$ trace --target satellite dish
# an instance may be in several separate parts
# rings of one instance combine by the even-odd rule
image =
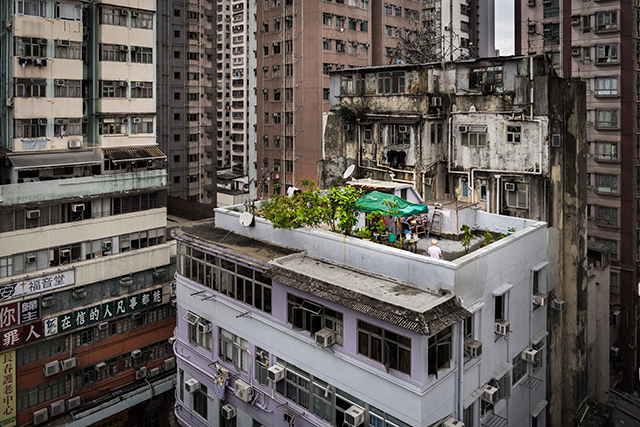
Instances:
[[[253,225],[254,218],[252,214],[248,212],[245,212],[241,213],[239,218],[239,222],[243,227],[247,227]]]
[[[343,179],[348,179],[352,175],[355,170],[355,165],[350,165],[346,170],[343,175]]]

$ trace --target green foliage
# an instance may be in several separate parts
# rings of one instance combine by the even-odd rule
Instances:
[[[485,232],[482,243],[485,246],[491,244],[495,240],[493,235],[492,234],[489,230],[490,229],[486,229]]]
[[[357,235],[364,239],[371,239],[372,235],[371,230],[367,227],[363,227],[359,229],[357,229]]]
[[[346,99],[342,104],[340,104],[335,113],[343,122],[348,123],[354,123],[360,120],[365,118],[370,109],[366,102],[362,99],[354,101],[350,99]]]
[[[329,193],[330,204],[332,208],[329,214],[333,213],[333,215],[328,218],[332,220],[335,219],[337,227],[345,235],[350,235],[353,228],[356,225],[359,211],[356,206],[357,202],[362,195],[362,190],[351,187],[332,187]]]
[[[384,217],[381,213],[377,212],[370,212],[366,217],[370,222],[370,227],[372,232],[381,234],[386,231],[386,226],[384,221]]]
[[[472,230],[466,225],[464,225],[459,229],[464,233],[461,240],[464,248],[464,255],[468,254],[470,250],[471,242],[473,235]]]

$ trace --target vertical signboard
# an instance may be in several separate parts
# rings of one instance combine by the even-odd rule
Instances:
[[[16,380],[15,350],[0,354],[0,388],[0,427],[12,427],[16,425],[17,418],[16,407]]]

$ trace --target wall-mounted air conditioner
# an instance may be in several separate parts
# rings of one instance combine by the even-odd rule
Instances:
[[[95,365],[95,369],[97,372],[101,372],[105,371],[107,366],[105,362],[101,362]]]
[[[550,305],[552,309],[560,311],[564,310],[565,304],[565,302],[561,300],[557,299],[553,299]]]
[[[498,394],[498,388],[492,386],[488,384],[485,384],[482,388],[483,392],[482,396],[482,400],[488,403],[492,404],[496,401]]]
[[[206,323],[198,322],[197,328],[198,326],[198,332],[203,333],[211,333],[212,329],[212,327],[211,323]]]
[[[236,407],[230,403],[226,403],[222,408],[222,416],[227,420],[231,420],[231,419],[235,418],[237,411]]]
[[[327,328],[323,328],[315,334],[315,340],[317,344],[324,348],[332,346],[336,341],[336,333],[332,330]]]
[[[34,425],[37,425],[43,423],[47,421],[49,417],[48,410],[46,407],[39,410],[33,412],[33,421]]]
[[[277,382],[283,379],[284,379],[285,372],[285,368],[283,366],[279,365],[275,365],[270,367],[267,371],[268,380],[272,382]]]
[[[149,375],[150,377],[154,377],[160,374],[160,368],[156,367],[149,370]]]
[[[175,359],[176,358],[172,357],[164,360],[163,365],[164,370],[167,371],[174,370],[176,366]]]
[[[147,368],[145,367],[141,367],[135,371],[135,378],[136,380],[143,379],[147,377]]]
[[[43,367],[44,375],[46,377],[52,376],[58,373],[59,373],[60,368],[59,363],[58,361],[47,362]]]
[[[548,296],[544,294],[537,293],[533,295],[533,303],[538,306],[542,307],[547,305],[548,297]]]
[[[350,427],[355,427],[360,425],[364,423],[364,410],[357,406],[353,405],[345,411],[344,416],[344,424]]]
[[[194,378],[188,379],[190,380],[185,381],[185,390],[191,394],[200,389],[200,382]]]
[[[521,358],[526,361],[533,363],[537,363],[539,355],[539,354],[538,350],[533,349],[526,347],[521,354]]]
[[[61,369],[63,371],[71,369],[77,366],[77,359],[76,357],[73,357],[62,360],[60,363]]]
[[[79,213],[84,211],[85,209],[85,205],[82,203],[75,203],[77,204],[72,204],[72,212]]]
[[[501,335],[505,336],[509,334],[510,330],[510,322],[506,321],[498,321],[496,322],[495,323],[495,333]]]
[[[475,358],[479,357],[482,353],[482,344],[480,341],[474,340],[470,338],[466,338],[464,343],[465,349],[465,357]]]
[[[131,351],[131,357],[136,358],[138,358],[142,356],[142,351],[138,349]]]
[[[108,322],[103,322],[99,324],[98,325],[98,330],[106,330],[108,327]]]
[[[133,278],[130,276],[126,276],[128,277],[123,277],[119,279],[119,285],[122,286],[127,287],[133,285]]]
[[[82,148],[82,140],[69,140],[68,143],[68,148],[72,149],[81,148]]]
[[[254,390],[252,386],[242,380],[238,379],[235,383],[234,395],[241,400],[246,403],[251,402],[254,396]]]
[[[76,396],[67,400],[67,406],[68,410],[71,410],[81,406],[82,402],[82,397],[80,396]]]

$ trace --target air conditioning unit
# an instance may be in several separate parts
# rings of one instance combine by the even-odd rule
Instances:
[[[154,277],[159,278],[163,278],[165,275],[165,268],[161,267],[162,268],[158,268],[154,269],[153,274]]]
[[[111,249],[112,245],[112,241],[110,240],[103,240],[102,244],[102,248],[106,250],[107,250]]]
[[[285,373],[285,368],[281,365],[276,364],[276,365],[270,367],[267,371],[268,380],[272,382],[277,382],[283,379],[284,379]]]
[[[344,416],[344,424],[350,427],[355,427],[360,425],[364,423],[364,410],[357,406],[353,405],[345,411]]]
[[[78,407],[82,404],[82,397],[80,396],[76,396],[67,400],[67,407],[69,411]]]
[[[121,123],[128,123],[128,118],[123,118],[119,121],[121,121]]]
[[[135,314],[134,312],[131,316],[132,319],[135,320],[139,319],[141,317],[141,313],[137,312]]]
[[[506,321],[498,321],[496,322],[495,323],[495,333],[501,335],[505,336],[509,334],[510,330],[510,322]]]
[[[108,322],[101,322],[97,327],[99,331],[106,330],[108,327]]]
[[[125,9],[121,10],[120,9],[120,14],[124,16],[128,15],[129,11],[127,10],[123,10]]]
[[[14,102],[13,98],[7,98],[5,102],[6,107],[12,107],[14,106]]]
[[[408,129],[406,125],[399,125],[398,127],[398,131],[401,133],[405,133],[409,130]]]
[[[136,86],[140,88],[144,88],[145,86],[145,82],[138,82],[137,81]]]
[[[431,100],[431,105],[434,106],[442,106],[442,97],[432,97]]]
[[[611,347],[610,348],[610,356],[616,358],[619,356],[619,348],[614,346],[613,346]]]
[[[101,372],[105,371],[107,366],[105,362],[101,362],[95,365],[95,369],[97,372]]]
[[[164,370],[167,371],[174,370],[176,366],[175,358],[173,357],[164,360],[163,365]]]
[[[53,306],[55,303],[55,297],[51,295],[40,298],[42,299],[41,300],[41,304],[43,308],[45,308]]]
[[[45,119],[39,119],[39,124],[42,125],[48,125],[48,119],[44,118]]]
[[[464,133],[468,132],[468,126],[458,126],[458,130],[460,133]]]
[[[537,363],[538,359],[538,350],[533,349],[526,347],[521,354],[521,358],[526,361],[533,363]]]
[[[71,250],[69,249],[63,249],[61,250],[60,251],[60,256],[64,258],[66,258],[70,257],[71,253]]]
[[[57,86],[64,86],[65,84],[65,80],[61,79],[55,79],[54,83],[56,87]]]
[[[185,381],[185,390],[191,394],[200,389],[200,382],[194,378],[188,379],[190,380]]]
[[[513,183],[505,183],[504,187],[506,191],[514,191],[515,189],[515,184]]]
[[[169,344],[173,346],[176,340],[176,338],[172,336],[173,337],[169,337],[167,341],[168,341]]]
[[[230,420],[236,417],[237,410],[235,406],[229,403],[226,403],[222,408],[222,415],[226,420]]]
[[[488,403],[492,404],[496,401],[498,394],[498,388],[492,386],[488,384],[485,384],[482,388],[483,392],[482,396],[482,400]]]
[[[119,84],[119,86],[124,87],[128,87],[128,82],[126,81],[120,81]]]
[[[36,260],[36,256],[33,254],[27,254],[26,257],[26,262],[29,263],[34,263]]]
[[[60,365],[58,361],[53,361],[45,364],[44,364],[43,368],[44,372],[44,376],[47,377],[52,376],[58,373],[60,369]]]
[[[132,11],[131,16],[134,17],[139,17],[140,13],[135,11]]]
[[[57,46],[68,46],[70,45],[70,41],[68,40],[57,40],[56,43]]]
[[[324,348],[332,346],[336,341],[336,333],[332,330],[327,328],[323,328],[315,334],[315,340],[317,344]]]
[[[465,356],[473,358],[479,357],[482,353],[482,344],[480,341],[474,340],[470,338],[466,338],[464,343],[465,347]]]
[[[77,359],[76,357],[72,357],[61,361],[60,363],[62,372],[63,371],[68,370],[73,368],[77,366]]]
[[[160,374],[160,368],[156,367],[149,370],[149,375],[150,377],[154,377]]]
[[[536,4],[536,0],[527,0],[527,5],[530,6],[535,6]]]
[[[621,323],[621,311],[619,310],[614,310],[611,314],[611,322],[613,326],[619,326]]]
[[[72,204],[72,211],[77,213],[82,212],[85,210],[85,205],[82,203],[78,203],[76,204]]]
[[[132,118],[132,123],[141,123],[141,119],[139,118]]]
[[[571,52],[572,56],[580,56],[581,54],[581,48],[579,47],[572,47],[572,48]]]
[[[533,295],[533,303],[538,306],[543,307],[541,306],[546,306],[548,303],[548,296],[544,294],[542,294],[537,293]]]
[[[529,24],[528,27],[528,34],[535,34],[536,32],[536,25],[534,24]]]
[[[82,148],[82,140],[69,140],[68,143],[68,148],[72,149],[81,148]]]
[[[147,377],[147,368],[145,367],[141,367],[135,371],[135,378],[136,380],[143,379]]]
[[[446,427],[464,427],[465,425],[464,423],[450,416],[446,420],[445,418],[443,426]]]
[[[560,311],[564,310],[565,304],[565,302],[561,300],[557,299],[553,299],[550,305],[552,309]]]
[[[40,39],[39,44],[43,45],[47,45],[48,43],[48,39]]]
[[[73,298],[77,299],[81,299],[87,296],[87,290],[84,288],[73,289],[72,294]]]
[[[198,332],[201,333],[211,333],[212,327],[211,323],[203,323],[199,322],[197,328],[198,326]]]
[[[40,217],[40,210],[30,210],[28,211],[27,212],[27,218],[30,219],[36,219]]]
[[[82,123],[89,123],[89,117],[83,117],[82,119]]]
[[[122,278],[119,279],[119,285],[122,286],[127,287],[133,285],[133,278],[130,276]]]
[[[571,17],[571,25],[573,26],[580,25],[581,19],[580,15],[574,15],[572,16]]]
[[[348,124],[343,124],[343,126],[342,126],[344,131],[349,131],[350,129],[350,125]]]
[[[246,403],[251,402],[254,396],[254,390],[252,386],[242,380],[238,379],[235,383],[234,395],[241,400]]]
[[[142,356],[142,351],[138,349],[131,351],[131,357],[136,358],[138,358]]]
[[[34,425],[37,425],[46,422],[48,419],[48,407],[47,409],[46,407],[39,410],[33,412],[33,421]]]

